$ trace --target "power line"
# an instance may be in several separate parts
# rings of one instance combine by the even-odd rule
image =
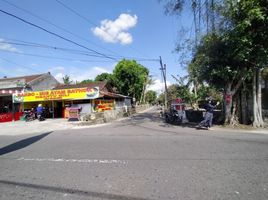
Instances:
[[[94,26],[98,26],[97,24],[85,17],[70,7],[65,4],[59,0],[54,0],[57,2],[65,8],[79,17],[89,23]],[[132,47],[131,47],[127,46],[134,51],[135,51],[141,55],[144,56],[143,53],[142,53],[138,50]],[[110,33],[105,30],[101,30],[110,36],[113,37],[115,37],[110,34]]]
[[[62,36],[58,34],[48,30],[40,26],[30,22],[15,15],[5,11],[1,9],[0,8],[0,12],[1,12],[12,17],[17,19],[23,22],[46,32],[59,38],[75,45],[88,50],[95,53],[103,56],[104,57],[117,61],[116,59],[111,57],[107,56],[106,55],[94,50],[87,47],[76,42]]]
[[[100,46],[88,40],[84,39],[84,38],[65,29],[43,18],[42,18],[35,14],[27,10],[7,1],[8,0],[1,0],[8,4],[33,16],[53,26],[70,34],[85,41],[86,41],[106,50],[116,54],[117,55],[109,55],[100,53],[92,49],[90,49],[86,47],[75,42],[79,46],[87,49],[91,51],[95,52],[95,53],[107,58],[112,59],[117,61],[116,58],[121,59],[125,58],[128,59],[134,59],[138,61],[158,61],[158,59],[144,58],[128,57],[119,55],[116,53],[106,48]],[[84,17],[74,10],[67,6],[61,2],[57,0],[58,4],[59,3],[66,8],[82,18],[95,26],[97,26],[97,24],[96,24],[90,20]],[[46,30],[46,29],[34,24],[18,17],[14,15],[13,17],[14,17],[24,22],[34,26],[40,29],[41,28],[42,30],[47,32],[49,30]],[[74,42],[70,40],[71,39],[63,38],[69,40],[68,42]],[[57,37],[63,37],[57,34],[56,33]],[[8,13],[4,11],[5,14],[11,14],[9,13]],[[49,47],[55,49],[57,48],[56,47]],[[56,49],[62,49],[63,51],[63,48],[58,48]],[[51,32],[50,34],[54,34],[53,35],[55,34]],[[86,55],[88,54],[86,53],[85,53]]]
[[[92,21],[82,15],[70,7],[58,0],[54,0],[56,1],[65,8],[81,18],[87,22],[94,26],[97,26],[97,24],[96,24]]]
[[[17,52],[5,50],[0,49],[0,51],[5,52],[11,53],[19,55],[23,55],[28,56],[37,57],[49,59],[64,60],[72,61],[87,62],[113,62],[111,61],[95,60],[91,60],[77,59],[73,59],[62,57],[57,57],[44,55],[36,54],[27,53]]]
[[[43,48],[48,49],[65,51],[66,52],[81,55],[86,56],[97,57],[102,58],[102,56],[94,54],[90,54],[86,51],[77,50],[73,49],[59,47],[46,45],[42,44],[35,43],[18,40],[10,39],[5,40],[7,41],[0,41],[0,43],[5,44],[10,44],[14,45],[30,47],[37,48]],[[159,60],[160,59],[146,58],[124,57],[115,57],[118,58],[126,58],[135,60],[140,61],[154,61],[158,62]]]
[[[4,41],[0,41],[0,43],[5,44],[10,44],[18,46],[22,46],[38,48],[42,48],[55,50],[59,50],[75,54],[90,56],[95,57],[103,58],[103,57],[97,54],[89,54],[88,52],[82,51],[71,49],[64,48],[58,47],[56,47],[45,45],[34,43],[24,43]]]
[[[30,12],[30,11],[20,7],[12,3],[7,1],[8,0],[1,0],[8,4],[34,17],[51,25],[59,29],[60,30],[61,30],[70,34],[73,36],[96,46],[97,47],[101,48],[110,52],[119,56],[117,53],[107,48],[101,46],[87,39],[86,39],[83,37],[70,31],[55,24],[46,19],[43,18],[37,15],[32,12]]]
[[[24,66],[21,65],[15,62],[9,60],[5,58],[1,58],[0,56],[0,60],[1,59],[9,63],[14,64],[20,67],[27,68],[39,73],[41,73],[41,71],[35,69],[30,67]]]

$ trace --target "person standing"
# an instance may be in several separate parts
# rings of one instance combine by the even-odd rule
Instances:
[[[201,121],[198,125],[199,129],[201,127],[208,127],[206,128],[211,129],[212,125],[213,117],[213,112],[215,108],[219,105],[219,103],[218,101],[216,105],[212,105],[212,99],[208,99],[208,101],[205,107],[206,111],[205,115],[204,120]]]

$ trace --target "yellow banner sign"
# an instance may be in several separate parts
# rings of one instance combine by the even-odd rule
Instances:
[[[94,99],[99,97],[99,89],[100,88],[97,87],[93,88],[75,88],[71,89],[53,90],[39,91],[31,92],[27,92],[13,95],[13,101],[14,103],[25,102],[47,101],[56,100],[69,100]]]

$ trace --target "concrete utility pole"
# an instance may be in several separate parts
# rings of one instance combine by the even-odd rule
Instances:
[[[165,109],[167,109],[167,93],[168,93],[166,81],[166,67],[165,63],[163,67],[163,65],[161,55],[160,58],[160,66],[161,68],[160,69],[162,72],[163,77],[165,85]]]

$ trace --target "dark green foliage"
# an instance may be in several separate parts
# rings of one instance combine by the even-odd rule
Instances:
[[[116,87],[115,79],[113,74],[107,73],[104,73],[97,75],[95,79],[95,81],[105,81],[112,87]]]
[[[145,96],[145,98],[146,102],[151,103],[149,104],[155,103],[157,96],[156,92],[151,90],[147,91],[147,92]]]
[[[94,81],[95,80],[87,79],[80,82],[82,84],[93,83]]]
[[[118,63],[113,71],[114,81],[119,93],[126,95],[131,96],[136,98],[136,102],[140,100],[143,88],[149,73],[148,69],[143,66],[139,64],[134,60],[126,60],[124,59]]]
[[[66,75],[62,78],[64,84],[67,85],[71,84],[73,82],[70,78],[70,76]]]

